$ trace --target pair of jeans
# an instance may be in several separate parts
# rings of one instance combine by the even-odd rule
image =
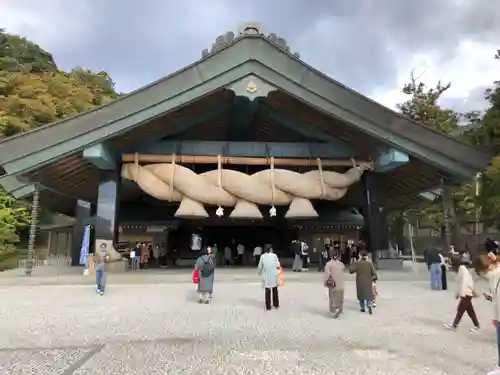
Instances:
[[[106,282],[106,273],[104,265],[100,264],[95,265],[96,284],[99,291],[104,293],[105,292]]]
[[[366,307],[371,308],[372,306],[372,301],[370,300],[359,300],[359,305],[361,310],[365,310]]]
[[[276,308],[279,308],[279,306],[278,287],[275,287],[271,288],[265,288],[265,300],[266,308],[267,310],[271,310],[271,303],[272,301],[272,306]]]
[[[442,273],[441,264],[439,263],[432,263],[429,268],[430,272],[431,289],[434,290],[442,290]]]
[[[474,308],[472,304],[472,296],[462,296],[464,297],[460,297],[460,300],[457,307],[457,311],[456,316],[453,322],[453,324],[455,327],[459,324],[462,317],[465,312],[467,312],[467,313],[471,319],[475,327],[479,327],[479,323]]]

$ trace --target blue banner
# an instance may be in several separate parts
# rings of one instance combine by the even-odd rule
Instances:
[[[86,269],[87,268],[89,267],[89,255],[90,233],[90,226],[85,226],[84,231],[82,242],[82,246],[80,252],[80,258],[79,265],[84,265]]]

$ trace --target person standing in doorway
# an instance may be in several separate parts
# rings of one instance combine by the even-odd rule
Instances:
[[[460,260],[460,257],[456,256],[451,258],[451,270],[457,274],[457,284],[456,299],[460,301],[457,306],[457,310],[455,318],[452,324],[445,324],[445,328],[452,330],[456,330],[465,312],[468,314],[474,325],[470,330],[472,332],[479,330],[480,326],[472,303],[472,299],[477,296],[474,288],[474,284],[472,276],[469,271]]]
[[[309,251],[308,253],[309,248],[307,244],[303,241],[300,241],[301,254],[302,262],[302,271],[308,271],[309,261]]]
[[[232,264],[233,257],[231,248],[229,246],[225,246],[224,251],[224,266],[227,267],[227,266]]]
[[[214,261],[214,265],[217,267],[220,263],[218,257],[219,259],[219,253],[218,249],[217,244],[214,244],[212,250],[212,256]]]
[[[140,269],[141,251],[141,247],[142,249],[141,243],[137,242],[136,245],[134,252],[135,251],[134,256],[135,254],[134,261],[134,265],[133,269],[136,270]]]
[[[331,247],[329,244],[325,244],[324,247],[324,248],[320,255],[320,267],[318,268],[318,272],[323,272],[325,271],[325,267],[327,263],[329,260],[329,255],[331,251]]]
[[[357,298],[359,302],[361,312],[365,312],[367,307],[369,314],[372,314],[372,302],[374,298],[373,293],[373,282],[377,280],[377,274],[372,262],[368,260],[368,254],[366,250],[360,250],[360,259],[355,263],[350,266],[350,273],[356,273],[356,282]]]
[[[264,254],[260,258],[258,266],[258,272],[261,277],[265,291],[265,304],[266,310],[271,310],[272,306],[277,309],[279,308],[279,297],[278,292],[280,263],[276,254],[272,251],[272,247],[267,247],[266,245]]]
[[[99,247],[94,255],[95,271],[96,279],[97,291],[101,296],[105,294],[106,289],[107,269],[107,265],[111,260],[110,254],[106,243],[101,243]]]
[[[146,242],[142,242],[141,244],[140,259],[141,268],[144,268],[145,266],[147,256],[149,252],[148,251],[148,247]]]
[[[345,267],[343,263],[338,260],[338,253],[331,249],[330,250],[330,260],[326,264],[324,268],[324,285],[328,288],[329,302],[329,310],[335,319],[339,317],[343,312],[344,290],[344,280],[343,271]]]
[[[293,272],[300,272],[302,268],[302,261],[301,248],[301,244],[298,240],[293,240],[292,243],[292,248],[294,252],[294,260],[292,270],[293,268]]]
[[[253,254],[255,261],[256,266],[258,266],[260,261],[260,258],[262,254],[262,247],[258,245],[254,248]]]
[[[197,288],[199,294],[199,298],[198,303],[203,304],[209,304],[209,296],[213,293],[214,273],[214,264],[213,259],[207,248],[197,260],[195,264],[195,269],[197,269],[199,273],[200,279]]]
[[[431,290],[442,290],[442,278],[441,259],[438,249],[433,247],[426,250],[425,253],[425,258],[428,268],[430,272],[430,276]]]
[[[240,243],[240,244],[237,245],[237,264],[241,266],[244,265],[244,261],[245,249],[244,245]]]

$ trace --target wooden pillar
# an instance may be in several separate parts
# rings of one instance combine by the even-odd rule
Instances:
[[[37,186],[35,186],[35,190],[33,194],[31,209],[31,220],[29,232],[28,251],[28,255],[26,264],[25,275],[27,276],[31,276],[35,258],[35,244],[37,228],[40,194],[39,190]]]

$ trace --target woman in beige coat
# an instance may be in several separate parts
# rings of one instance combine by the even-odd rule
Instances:
[[[343,271],[345,267],[343,263],[338,260],[338,254],[332,249],[330,249],[330,260],[325,264],[324,275],[324,285],[328,288],[329,302],[329,309],[335,319],[339,317],[343,313],[344,291],[344,280]]]

